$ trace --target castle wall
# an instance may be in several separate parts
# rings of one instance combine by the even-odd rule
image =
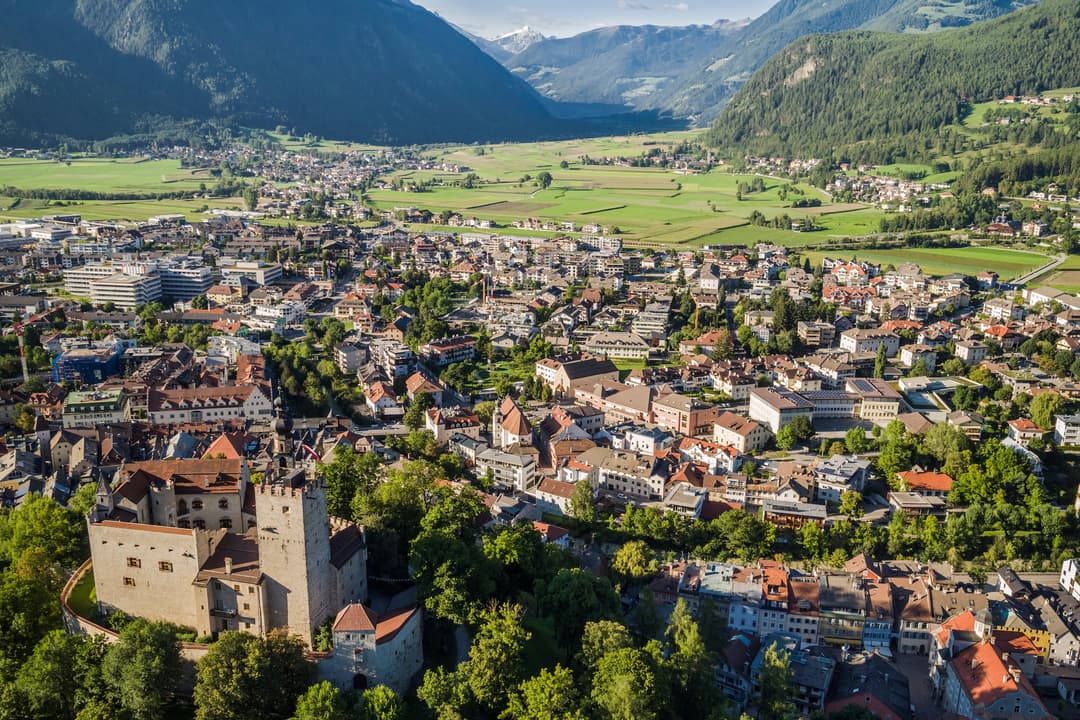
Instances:
[[[406,693],[422,669],[423,665],[422,630],[422,614],[418,609],[392,639],[376,643],[375,632],[352,633],[334,632],[334,649],[332,655],[318,662],[318,679],[328,681],[343,690],[350,690],[384,684],[400,695]]]
[[[202,563],[210,553],[210,539],[194,531],[105,521],[89,524],[89,536],[98,604],[107,612],[121,611],[130,616],[171,622],[199,629],[205,625],[206,598],[191,584]]]

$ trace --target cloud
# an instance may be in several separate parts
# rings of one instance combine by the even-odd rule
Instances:
[[[651,10],[650,6],[637,0],[617,0],[616,5],[618,9],[645,10]]]
[[[679,12],[687,12],[691,9],[687,2],[677,2],[679,3],[666,4],[662,6],[662,8]]]

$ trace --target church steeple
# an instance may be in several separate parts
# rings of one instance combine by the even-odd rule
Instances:
[[[280,395],[274,400],[275,414],[276,418],[273,424],[274,438],[274,448],[273,463],[275,468],[280,469],[291,468],[295,463],[293,452],[292,434],[293,424],[291,419],[286,415]]]

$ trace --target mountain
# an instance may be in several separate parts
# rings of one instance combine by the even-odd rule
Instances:
[[[257,127],[290,126],[327,137],[399,143],[541,138],[568,132],[548,113],[535,92],[438,17],[406,0],[328,0],[300,4],[283,0],[71,0],[0,0],[6,31],[0,39],[0,143],[29,143],[56,137],[90,139],[140,131],[165,118],[223,119]]]
[[[739,28],[739,24],[722,21],[710,26],[667,27],[645,26],[617,26],[598,29],[567,38],[548,38],[503,61],[505,65],[548,97],[563,102],[604,103],[634,107],[661,87],[691,69],[699,66],[715,47]]]
[[[862,25],[862,29],[895,32],[920,32],[933,31],[954,27],[961,27],[1009,13],[1014,10],[1033,4],[1032,0],[903,0],[876,18]]]
[[[511,55],[521,53],[537,43],[544,41],[546,39],[544,35],[528,26],[526,26],[517,30],[495,38],[492,42]]]
[[[892,144],[925,144],[932,133],[961,120],[969,105],[1009,95],[1033,94],[1048,89],[1072,86],[1080,75],[1080,0],[1046,0],[1039,5],[970,27],[927,34],[898,34],[867,32],[848,32],[804,37],[770,59],[738,93],[705,137],[714,146],[761,152],[823,155],[857,146],[878,151]]]
[[[1038,0],[780,0],[764,14],[749,22],[720,22],[711,26],[665,27],[609,27],[562,39],[549,38],[501,62],[545,95],[563,102],[594,102],[622,104],[638,110],[660,111],[708,125],[736,92],[767,59],[804,35],[862,28],[912,32],[924,32],[992,18]]]

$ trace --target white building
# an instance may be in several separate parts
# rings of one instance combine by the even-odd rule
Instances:
[[[1057,415],[1055,418],[1054,439],[1055,444],[1061,446],[1080,446],[1080,415]]]
[[[891,357],[895,356],[899,349],[900,338],[892,332],[879,329],[866,329],[854,328],[841,333],[840,348],[852,353],[876,353],[882,344],[886,349],[886,356]]]
[[[530,454],[507,453],[497,449],[488,449],[478,453],[476,457],[476,472],[478,476],[485,476],[490,469],[494,477],[495,482],[514,488],[517,492],[528,492],[536,485],[536,464],[534,456]]]
[[[752,419],[765,424],[775,433],[798,417],[803,416],[812,421],[814,414],[814,405],[795,392],[779,388],[754,388],[750,393],[749,414]]]
[[[280,327],[293,327],[302,325],[306,315],[306,308],[302,302],[296,301],[285,301],[272,305],[259,305],[255,307],[254,312],[256,318]]]

